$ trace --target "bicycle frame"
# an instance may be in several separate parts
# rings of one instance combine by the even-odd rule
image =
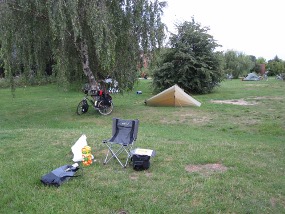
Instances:
[[[102,90],[98,90],[100,91],[85,91],[85,97],[80,102],[77,107],[77,114],[79,115],[83,114],[87,112],[89,108],[89,104],[94,107],[94,109],[99,111],[100,114],[105,115],[109,115],[113,110],[113,106],[112,97],[107,93]],[[88,96],[91,96],[92,98],[91,100]]]

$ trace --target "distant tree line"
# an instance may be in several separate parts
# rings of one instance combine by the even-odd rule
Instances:
[[[258,74],[262,74],[261,66],[263,63],[265,67],[265,71],[268,72],[268,76],[275,76],[279,74],[285,73],[285,61],[284,61],[276,56],[272,59],[266,61],[266,59],[261,57],[259,58],[254,57],[256,56],[250,55],[246,55],[242,53],[237,51],[229,50],[224,53],[224,71],[233,75],[234,78],[238,78],[238,77],[246,75],[249,72],[254,72]]]
[[[198,23],[193,19],[176,25],[177,33],[170,36],[169,43],[164,47],[163,42],[165,25],[160,21],[166,2],[146,0],[120,0],[116,1],[98,0],[49,0],[45,1],[29,0],[0,1],[0,78],[9,78],[13,80],[16,75],[22,77],[27,84],[33,84],[42,81],[50,81],[49,76],[61,85],[69,84],[74,81],[88,81],[90,85],[96,87],[97,80],[110,75],[118,80],[121,89],[132,89],[141,69],[148,76],[152,75],[154,90],[160,91],[175,84],[179,85],[189,92],[198,94],[209,93],[226,78],[226,74],[230,74],[236,79],[251,72],[262,73],[260,65],[264,65],[270,76],[285,73],[285,62],[277,57],[268,61],[264,59],[232,50],[223,52],[215,50],[220,46],[209,32],[209,28]],[[147,71],[143,66],[147,59],[151,66]]]
[[[208,34],[209,27],[203,27],[192,18],[192,22],[185,22],[176,25],[177,30],[177,34],[172,34],[168,45],[161,53],[159,59],[152,64],[153,87],[157,91],[161,91],[175,84],[177,84],[190,93],[195,93],[200,94],[209,93],[225,79],[227,75],[237,79],[246,75],[251,72],[254,72],[262,76],[265,71],[269,71],[269,75],[275,75],[279,73],[285,73],[285,69],[284,68],[285,62],[277,57],[267,62],[264,58],[257,58],[251,55],[247,55],[241,52],[230,50],[223,52],[216,51],[216,48],[220,46],[214,39],[212,35]]]

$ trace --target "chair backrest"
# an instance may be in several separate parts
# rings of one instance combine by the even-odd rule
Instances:
[[[128,145],[133,143],[137,138],[138,131],[139,121],[138,119],[132,120],[126,120],[117,118],[113,118],[112,134],[112,138],[110,140],[111,142],[120,143],[118,144]]]

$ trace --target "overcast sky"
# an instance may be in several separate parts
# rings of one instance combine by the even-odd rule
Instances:
[[[164,0],[168,2],[168,6],[164,10],[163,22],[167,25],[169,29],[172,33],[176,33],[175,30],[174,24],[186,21],[191,21],[191,17],[194,16],[196,22],[200,23],[203,27],[208,26],[211,30],[207,32],[212,35],[219,45],[223,45],[222,50],[233,50],[241,52],[247,55],[253,55],[257,57],[262,57],[268,60],[273,59],[276,55],[285,61],[285,0]]]

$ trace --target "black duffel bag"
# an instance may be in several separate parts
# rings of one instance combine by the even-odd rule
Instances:
[[[133,164],[133,169],[137,171],[143,170],[147,170],[150,166],[150,156],[146,155],[142,155],[134,154],[133,155],[131,159]]]

